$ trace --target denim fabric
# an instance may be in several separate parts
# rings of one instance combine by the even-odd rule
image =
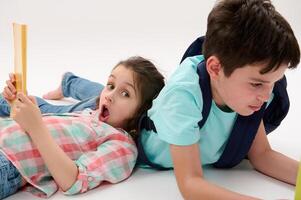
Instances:
[[[81,111],[87,108],[94,110],[96,109],[96,100],[98,96],[90,98],[81,101],[77,103],[69,105],[54,105],[47,102],[44,99],[37,97],[36,98],[39,107],[42,113],[67,113],[77,111]]]
[[[102,90],[104,86],[98,83],[87,80],[79,77],[70,72],[66,72],[63,77],[62,84],[63,95],[66,97],[71,97],[75,99],[80,100],[80,102],[74,104],[68,105],[54,105],[49,103],[42,98],[36,97],[38,105],[42,113],[65,113],[69,112],[80,111],[86,108],[96,109],[96,100]],[[9,116],[10,112],[10,107],[4,98],[0,95],[0,116]]]
[[[3,116],[9,116],[10,112],[10,107],[6,100],[3,98],[1,94],[0,95],[0,117]]]
[[[1,151],[0,152],[0,199],[2,199],[16,193],[21,186],[22,178],[20,174],[13,164],[7,159]]]
[[[78,100],[87,100],[87,99],[92,97],[99,96],[100,93],[104,87],[104,86],[96,82],[93,82],[83,78],[81,78],[77,76],[70,72],[66,72],[63,77],[62,84],[63,95],[66,97],[71,97]]]

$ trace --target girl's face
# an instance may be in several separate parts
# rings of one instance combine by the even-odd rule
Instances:
[[[109,124],[114,127],[119,128],[125,128],[129,120],[133,118],[137,111],[140,105],[140,95],[137,87],[134,81],[134,73],[132,70],[128,69],[122,65],[119,65],[112,71],[105,88],[102,91],[100,95],[99,106],[99,117],[98,115],[99,120]]]

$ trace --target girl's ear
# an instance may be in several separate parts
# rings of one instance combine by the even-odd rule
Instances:
[[[215,80],[217,79],[219,75],[222,71],[223,70],[219,59],[215,56],[210,56],[206,61],[206,68],[209,75],[211,79]]]

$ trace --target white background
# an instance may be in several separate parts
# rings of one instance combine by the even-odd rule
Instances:
[[[105,83],[107,76],[114,65],[120,60],[135,55],[140,55],[152,60],[167,78],[177,66],[184,52],[191,42],[197,37],[205,34],[207,16],[215,2],[213,1],[189,0],[185,1],[157,0],[148,1],[142,0],[111,1],[93,0],[0,0],[0,91],[4,86],[7,74],[13,70],[13,41],[12,22],[24,23],[28,25],[28,90],[30,94],[40,95],[54,88],[59,84],[61,76],[65,71],[70,71],[92,80]],[[106,199],[181,199],[171,172],[151,172],[138,170],[130,179],[118,185],[106,188],[101,192],[95,191],[90,194],[76,197],[80,199],[104,197]],[[243,163],[239,168],[229,171],[209,169],[204,173],[211,181],[244,194],[256,195],[264,199],[283,198],[293,199],[293,187],[268,178],[256,172],[252,171],[248,165]],[[282,124],[280,128],[269,136],[271,144],[274,148],[296,159],[301,158],[300,110],[301,106],[300,86],[301,82],[300,78],[301,74],[300,69],[287,71],[288,85],[288,90],[291,101],[291,108],[289,114]],[[300,44],[301,38],[301,1],[295,0],[274,0],[275,8],[289,21]],[[19,193],[11,198],[20,198],[23,193]],[[65,198],[60,194],[56,194],[55,198]],[[170,198],[165,198],[168,193]],[[33,198],[29,194],[28,199]]]

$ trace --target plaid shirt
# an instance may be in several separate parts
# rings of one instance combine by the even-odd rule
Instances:
[[[104,181],[112,183],[117,183],[129,177],[135,165],[137,154],[137,150],[134,142],[130,136],[125,132],[114,128],[109,125],[97,120],[98,113],[96,111],[86,110],[80,113],[52,114],[47,114],[43,116],[43,120],[51,134],[58,144],[70,158],[74,161],[77,166],[79,171],[76,182],[64,194],[70,195],[79,193],[83,193],[98,186]],[[22,130],[18,124],[9,118],[0,119],[0,149],[14,165],[29,184],[24,189],[40,197],[49,197],[58,190],[58,186],[53,179],[42,158],[38,150],[31,140],[29,136]]]

